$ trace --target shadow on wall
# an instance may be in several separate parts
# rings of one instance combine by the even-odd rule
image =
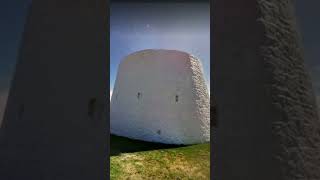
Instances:
[[[2,123],[3,118],[6,105],[7,98],[8,94],[8,91],[1,91],[0,94],[0,128]]]
[[[162,149],[167,149],[180,147],[184,147],[184,145],[173,145],[158,143],[147,142],[143,141],[135,140],[127,138],[114,135],[110,135],[110,155],[113,156],[118,155],[122,153],[128,153],[135,152],[146,151]]]

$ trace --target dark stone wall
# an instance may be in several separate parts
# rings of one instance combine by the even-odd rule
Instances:
[[[248,0],[244,1],[234,0],[218,0],[213,3],[213,64],[214,95],[217,105],[217,124],[215,131],[213,150],[214,157],[213,166],[214,172],[213,177],[220,180],[243,179],[247,180],[320,179],[320,161],[319,157],[320,151],[320,127],[315,100],[310,79],[306,70],[294,19],[292,2],[288,0]]]
[[[108,67],[107,58],[107,36],[108,30],[107,5],[105,0],[34,0],[26,24],[22,43],[14,77],[11,87],[3,123],[1,128],[0,151],[0,180],[8,180],[25,179],[40,180],[48,179],[71,180],[106,179],[107,128],[106,107],[108,100],[106,95],[108,87],[107,71]]]
[[[281,177],[284,179],[320,179],[320,124],[317,112],[316,100],[309,75],[306,69],[301,46],[301,41],[298,33],[296,30],[296,22],[293,3],[291,0],[281,0],[283,1],[273,0],[265,1],[259,0],[259,7],[261,14],[260,22],[263,24],[265,32],[265,39],[261,49],[261,55],[263,59],[270,78],[267,84],[272,98],[272,102],[276,110],[283,116],[278,119],[273,119],[272,124],[273,145],[277,150],[273,152],[273,156],[281,166]]]

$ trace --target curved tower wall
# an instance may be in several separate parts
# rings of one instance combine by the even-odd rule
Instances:
[[[107,43],[106,39],[108,30],[107,25],[107,2],[103,0],[33,0],[25,28],[21,47],[14,77],[11,86],[1,131],[0,142],[0,180],[15,179],[52,179],[71,180],[106,179],[106,166],[107,144],[106,98],[107,80]]]
[[[172,144],[187,144],[200,143],[209,141],[210,135],[210,120],[209,97],[206,85],[203,76],[202,66],[199,60],[192,56],[186,53],[172,50],[144,50],[127,56],[120,65],[119,68],[111,101],[111,133],[135,139]]]
[[[212,32],[213,62],[213,77],[214,95],[217,105],[217,123],[213,145],[213,179],[225,180],[242,179],[249,180],[285,180],[320,179],[320,123],[311,81],[307,71],[294,16],[294,5],[292,0],[249,0],[245,1],[233,0],[216,0],[213,4]]]

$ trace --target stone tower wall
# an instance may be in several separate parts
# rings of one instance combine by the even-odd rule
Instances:
[[[2,133],[0,153],[0,179],[59,179],[63,180],[78,179],[104,179],[106,175],[105,168],[106,153],[107,137],[106,130],[107,126],[106,115],[107,68],[106,37],[108,31],[107,24],[107,5],[105,0],[34,0],[25,26],[24,35],[16,67],[14,78],[12,82],[4,119],[1,129]]]
[[[209,100],[208,91],[205,83],[203,77],[202,67],[199,60],[186,53],[170,50],[144,50],[132,54],[125,58],[120,64],[111,101],[111,133],[136,139],[173,144],[189,144],[209,141],[210,135],[210,125]]]
[[[288,0],[249,0],[245,1],[231,0],[223,0],[213,2],[213,25],[213,44],[214,48],[213,59],[214,94],[217,101],[217,121],[216,134],[213,148],[214,158],[213,164],[214,172],[213,176],[217,179],[258,179],[262,180],[266,179],[319,179],[320,174],[319,155],[320,150],[319,131],[320,126],[315,103],[315,97],[312,91],[310,79],[305,67],[300,44],[295,27],[295,22],[292,2]]]

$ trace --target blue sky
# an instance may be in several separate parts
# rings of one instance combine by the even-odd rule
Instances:
[[[111,4],[110,21],[110,91],[112,91],[115,81],[119,64],[125,56],[136,51],[146,49],[171,49],[184,51],[192,54],[200,59],[204,68],[204,75],[209,89],[210,87],[210,16],[209,3],[138,3],[134,4],[122,3]]]

